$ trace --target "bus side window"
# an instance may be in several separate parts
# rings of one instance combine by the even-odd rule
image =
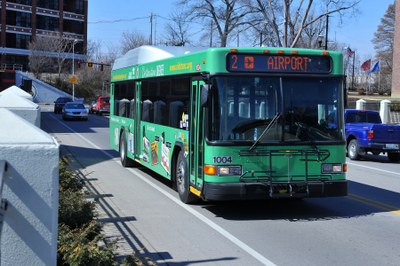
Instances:
[[[153,122],[152,112],[153,106],[153,102],[148,99],[144,101],[143,100],[142,120],[145,121],[149,122]]]
[[[114,101],[114,107],[113,114],[115,115],[119,115],[119,101],[120,100],[116,99]]]
[[[135,99],[132,99],[130,102],[130,112],[129,117],[134,119],[135,117]]]
[[[169,112],[170,110],[169,122],[169,126],[177,128],[181,127],[180,126],[180,122],[183,111],[184,106],[183,102],[179,101],[174,101],[170,103]]]
[[[125,99],[120,100],[119,103],[119,116],[126,117],[128,117],[129,111],[129,102],[130,104],[129,100],[124,98]]]
[[[162,125],[166,125],[166,120],[168,116],[168,111],[166,108],[166,104],[165,102],[161,100],[158,100],[154,102],[154,123],[156,123]]]

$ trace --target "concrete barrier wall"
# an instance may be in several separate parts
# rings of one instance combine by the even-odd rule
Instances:
[[[52,137],[42,130],[9,110],[0,107],[0,160],[6,161],[7,169],[4,173],[4,184],[2,197],[7,200],[7,208],[4,214],[1,235],[0,265],[56,265],[57,259],[58,196],[59,150],[59,145]]]
[[[25,98],[31,101],[33,101],[33,96],[30,94],[26,92],[20,88],[14,85],[0,92],[0,96],[2,96],[12,94],[17,95],[21,97]]]
[[[5,108],[11,111],[19,116],[23,118],[32,124],[40,128],[41,112],[39,105],[36,104],[26,98],[21,97],[16,94],[10,93],[0,97],[0,108]]]

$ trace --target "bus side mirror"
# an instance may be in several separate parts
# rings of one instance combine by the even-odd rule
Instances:
[[[206,104],[207,104],[209,91],[210,87],[210,85],[206,84],[205,84],[201,86],[200,103],[203,108]]]

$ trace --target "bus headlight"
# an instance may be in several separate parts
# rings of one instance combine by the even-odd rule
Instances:
[[[233,176],[241,175],[242,173],[242,167],[240,166],[217,166],[217,175],[224,176],[228,175]]]
[[[322,168],[321,171],[323,174],[340,173],[344,173],[346,171],[346,167],[342,164],[322,164]]]
[[[219,166],[209,165],[205,165],[204,168],[204,173],[208,175],[228,176],[238,176],[242,175],[242,167],[240,166]]]

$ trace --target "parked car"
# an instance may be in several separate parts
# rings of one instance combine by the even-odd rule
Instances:
[[[110,111],[110,97],[106,96],[99,96],[96,101],[96,103],[93,108],[93,113],[95,113],[99,115],[101,115],[104,113],[109,113]]]
[[[344,118],[345,120],[345,127],[347,146],[347,152],[349,159],[356,160],[360,158],[368,152],[371,152],[376,155],[380,154],[382,152],[387,154],[389,161],[396,162],[400,161],[400,125],[392,124],[382,124],[379,112],[368,110],[345,110]]]
[[[67,103],[66,103],[62,110],[62,119],[64,120],[75,119],[84,120],[88,120],[88,111],[82,102],[69,102]]]
[[[89,109],[88,107],[89,113],[93,114],[91,113],[94,113],[94,109],[96,105],[96,101],[91,101],[89,104]]]
[[[54,103],[54,113],[59,114],[57,113],[61,113],[64,106],[67,102],[72,102],[72,98],[68,97],[59,97],[59,99],[58,97]]]

